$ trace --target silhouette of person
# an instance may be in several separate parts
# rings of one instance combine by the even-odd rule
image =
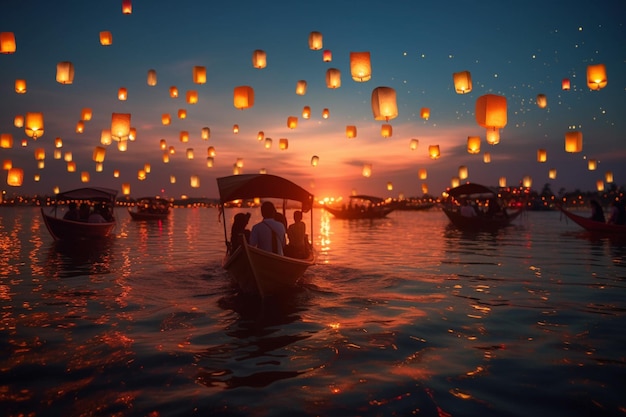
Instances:
[[[294,211],[293,216],[294,222],[287,228],[287,235],[289,240],[287,255],[292,257],[301,258],[307,257],[306,226],[302,219],[302,211]]]
[[[70,202],[68,206],[68,210],[65,214],[63,218],[63,219],[67,220],[78,221],[80,220],[80,215],[77,204],[76,202]]]
[[[286,242],[285,233],[286,233],[284,225],[279,221],[275,220],[276,210],[273,202],[265,201],[261,206],[261,213],[264,219],[252,227],[250,237],[250,245],[257,247],[263,250],[276,253],[280,255],[284,254],[284,247]]]
[[[235,250],[242,245],[243,239],[249,242],[250,236],[250,230],[246,228],[248,224],[251,214],[249,213],[237,213],[234,218],[233,223],[231,229],[231,253],[234,253]]]

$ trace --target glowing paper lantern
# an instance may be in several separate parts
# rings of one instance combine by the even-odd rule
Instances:
[[[62,148],[63,145],[62,138],[58,137],[56,139],[55,137],[54,144],[55,148]]]
[[[429,145],[428,149],[429,157],[432,159],[438,159],[440,156],[440,150],[439,145]]]
[[[21,144],[22,147],[26,147],[28,146],[28,142],[27,139],[22,139]]]
[[[326,62],[331,62],[332,60],[332,51],[328,50],[324,50],[323,53],[323,61]]]
[[[421,185],[422,193],[424,194],[428,194],[428,185],[426,183],[422,183]]]
[[[122,194],[125,195],[130,195],[131,191],[131,187],[130,183],[122,183]]]
[[[73,161],[68,161],[67,164],[66,169],[67,167],[67,172],[76,172],[76,163]]]
[[[167,152],[163,152],[162,157],[162,162],[165,163],[169,163],[170,159],[170,154],[166,151]]]
[[[583,139],[582,132],[578,131],[570,131],[565,134],[565,152],[576,153],[581,152],[583,147]]]
[[[57,160],[61,159],[62,155],[62,151],[59,149],[54,149],[53,153],[53,157],[56,161]]]
[[[37,148],[34,150],[34,154],[35,160],[40,161],[46,160],[45,159],[45,149],[43,148]]]
[[[291,129],[295,129],[297,127],[298,119],[296,116],[288,116],[287,121],[287,127]]]
[[[179,109],[177,113],[177,117],[180,119],[185,119],[187,117],[187,113],[186,109]]]
[[[207,148],[207,155],[210,157],[214,157],[216,156],[216,152],[215,148],[211,146]]]
[[[538,149],[537,152],[537,162],[543,163],[547,161],[547,151],[544,149]]]
[[[425,120],[428,120],[430,116],[430,109],[425,107],[420,109],[420,117]]]
[[[89,172],[85,171],[82,171],[81,174],[81,182],[86,183],[88,183],[90,180],[90,176]]]
[[[186,156],[188,160],[193,160],[194,158],[194,149],[192,148],[188,148],[186,151]]]
[[[137,131],[135,127],[131,127],[129,134],[129,136],[128,140],[130,141],[134,141],[136,139],[137,135]]]
[[[35,182],[39,182],[40,180],[40,176],[39,174],[35,174],[34,176],[34,180]]]
[[[239,168],[243,168],[244,165],[243,158],[237,158],[236,161],[235,166]]]
[[[392,134],[393,130],[391,125],[389,124],[385,124],[381,125],[381,135],[383,138],[387,138],[392,136]]]
[[[120,175],[120,171],[117,169],[116,168],[113,172],[113,177],[118,178],[119,178]]]
[[[264,133],[263,131],[259,131],[257,134],[257,140],[260,141],[264,140],[265,136],[264,137]]]
[[[418,169],[418,177],[420,180],[424,180],[427,179],[427,171],[425,168],[422,168]]]
[[[27,112],[25,118],[25,131],[26,135],[36,140],[38,138],[42,136],[44,132],[44,126],[43,113],[39,112]]]
[[[282,139],[279,139],[279,149],[282,150],[287,150],[288,148],[288,139],[284,138],[280,138]]]
[[[112,113],[111,130],[111,138],[116,141],[127,140],[130,134],[131,125],[130,127],[131,113]]]
[[[117,142],[117,144],[118,150],[121,152],[125,152],[128,148],[128,141],[127,139],[123,139]]]
[[[93,152],[92,158],[94,162],[100,162],[100,163],[104,162],[105,157],[106,153],[106,149],[102,147],[98,146],[96,146]]]
[[[234,107],[242,110],[253,107],[254,103],[254,91],[252,87],[248,86],[238,86],[234,88]]]
[[[69,162],[70,162],[74,159],[73,158],[72,152],[68,152],[70,151],[66,152],[65,151],[64,157],[64,161]]]
[[[109,31],[101,31],[99,35],[101,45],[106,46],[108,46],[112,44],[112,33]]]
[[[556,179],[557,177],[557,170],[553,168],[549,170],[548,175],[550,179]]]
[[[175,147],[173,146],[169,146],[168,148],[168,152],[170,155],[174,155],[175,153]]]
[[[353,79],[358,82],[365,82],[371,79],[372,74],[370,52],[350,52],[350,63],[351,75]]]
[[[202,66],[194,66],[193,69],[193,82],[197,84],[205,84],[206,82],[206,67]]]
[[[14,126],[17,128],[22,128],[24,125],[25,119],[23,115],[16,115],[14,119]]]
[[[460,184],[460,179],[457,177],[452,177],[451,180],[451,188],[454,188],[459,186]]]
[[[3,170],[7,170],[7,171],[11,169],[12,167],[12,161],[10,160],[3,160],[2,167]]]
[[[409,146],[411,150],[416,150],[418,148],[419,140],[414,138],[410,140],[410,144]]]
[[[324,119],[328,119],[330,115],[329,109],[328,108],[324,108],[322,111],[322,118]]]
[[[214,165],[214,158],[212,157],[207,157],[206,163],[208,168],[212,168]]]
[[[592,90],[599,90],[603,88],[607,85],[607,79],[606,68],[605,64],[598,64],[594,65],[587,65],[587,83],[588,87]]]
[[[170,175],[170,182],[171,184],[175,184],[176,182],[176,177],[174,175]]]
[[[570,90],[570,85],[571,87],[570,80],[568,78],[564,78],[562,81],[562,90]]]
[[[547,96],[544,94],[538,94],[536,98],[536,101],[539,108],[546,108],[547,106]]]
[[[364,164],[362,170],[362,176],[363,176],[367,178],[371,177],[372,171],[372,165],[370,164]]]
[[[310,32],[308,40],[309,48],[312,50],[318,50],[322,49],[323,45],[323,38],[321,33],[316,31],[312,31],[314,32]]]
[[[392,191],[393,190],[393,186],[392,182],[387,182],[387,189],[388,191]]]
[[[311,108],[308,106],[304,106],[302,112],[302,117],[305,119],[309,119],[311,115]]]
[[[319,157],[315,155],[311,157],[311,165],[314,167],[318,166],[319,162]]]
[[[522,182],[523,187],[527,188],[531,188],[532,184],[532,178],[529,176],[524,176]]]
[[[356,126],[352,125],[348,125],[347,127],[346,125],[346,137],[349,138],[355,138],[357,135],[357,130]]]
[[[124,87],[120,87],[118,91],[118,100],[123,101],[127,100],[128,95],[127,90],[128,89]]]
[[[252,58],[252,63],[254,68],[261,69],[266,67],[267,63],[267,56],[265,51],[257,49],[258,50],[253,51]]]
[[[147,174],[146,174],[145,170],[141,169],[139,169],[137,175],[137,179],[141,181],[145,180],[147,178]]]
[[[157,75],[156,70],[152,69],[149,69],[147,75],[147,84],[150,86],[156,86],[157,84]]]
[[[467,152],[470,154],[476,154],[480,153],[480,149],[481,139],[479,136],[468,136],[467,141]]]
[[[504,188],[507,186],[506,177],[503,176],[499,178],[499,187]]]
[[[265,138],[264,143],[264,144],[265,149],[270,149],[272,145],[272,139],[270,138]]]
[[[111,144],[112,143],[112,139],[111,132],[109,129],[103,129],[101,132],[101,136],[100,140],[101,144],[107,146]]]
[[[201,139],[204,140],[209,140],[210,138],[210,128],[208,127],[203,127],[201,130]]]
[[[605,174],[605,181],[608,183],[613,183],[614,181],[613,176],[613,172],[611,171],[607,171]]]
[[[326,84],[328,88],[335,89],[340,87],[341,85],[341,74],[339,69],[333,68],[329,68],[326,72]]]
[[[25,94],[27,91],[27,84],[25,79],[17,79],[15,82],[15,92],[19,94]]]
[[[171,115],[169,114],[162,114],[161,119],[162,126],[163,125],[169,125],[171,122]]]
[[[131,0],[122,0],[122,13],[125,14],[131,14],[132,12],[132,5]]]
[[[180,131],[179,134],[179,138],[180,142],[185,143],[187,143],[189,140],[189,132],[187,131]]]
[[[390,87],[377,87],[372,91],[371,102],[373,115],[375,120],[383,120],[388,121],[398,116],[398,111],[396,97],[396,93],[394,89]]]
[[[10,186],[21,186],[23,182],[24,174],[24,173],[23,169],[19,168],[13,168],[13,167],[8,170],[7,179],[7,184]]]
[[[495,144],[499,143],[499,130],[507,125],[507,104],[506,97],[492,94],[486,94],[477,99],[475,107],[475,117],[478,124],[487,129],[486,139],[489,144]]]
[[[486,163],[491,163],[491,156],[490,152],[485,152],[483,155],[483,162]]]
[[[468,176],[468,170],[467,166],[461,165],[458,169],[458,176],[460,180],[463,180],[467,178]]]
[[[13,135],[8,133],[4,133],[0,134],[0,148],[7,149],[9,149],[13,147]]]
[[[171,98],[177,98],[179,93],[177,87],[173,86],[172,85],[169,89],[169,93]]]
[[[596,187],[598,192],[603,192],[604,190],[605,189],[603,179],[602,181],[601,179],[596,181]]]
[[[597,161],[594,159],[589,159],[588,162],[588,170],[592,171],[597,169]]]
[[[239,128],[238,124],[234,124],[233,127],[233,132],[234,134],[238,134],[239,132]]]
[[[81,120],[86,121],[90,121],[92,118],[92,109],[90,108],[83,108],[81,111]]]
[[[188,90],[186,93],[186,102],[189,104],[197,104],[198,100],[198,92],[195,90]]]
[[[84,123],[81,119],[81,121],[78,121],[75,129],[76,133],[80,134],[84,132]]]
[[[0,32],[0,53],[5,54],[13,54],[16,50],[16,44],[15,37],[13,32]]]
[[[296,89],[295,91],[297,95],[304,95],[306,94],[307,86],[307,82],[304,80],[298,80],[296,84]]]
[[[472,84],[471,73],[468,71],[462,71],[460,72],[453,73],[453,81],[455,88],[456,94],[464,94],[468,93],[472,91]]]

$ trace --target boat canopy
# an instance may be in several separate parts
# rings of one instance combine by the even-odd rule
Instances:
[[[217,181],[221,204],[235,200],[242,199],[267,198],[278,198],[302,202],[302,211],[307,211],[312,208],[314,195],[292,182],[284,178],[278,176],[267,174],[243,174],[217,178]]]
[[[81,188],[58,193],[56,196],[57,200],[64,199],[89,200],[114,201],[118,191],[114,189],[112,189],[101,187],[84,187],[86,188]]]
[[[461,198],[493,198],[496,194],[495,192],[486,186],[474,183],[466,183],[451,189],[447,191],[448,194],[457,200]]]

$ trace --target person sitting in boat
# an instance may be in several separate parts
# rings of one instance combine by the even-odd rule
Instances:
[[[460,214],[464,217],[476,217],[477,213],[475,209],[470,204],[469,200],[465,200],[462,206],[461,205]]]
[[[590,203],[592,213],[590,219],[596,221],[604,223],[605,222],[605,218],[602,207],[597,200],[591,200]]]
[[[286,242],[285,234],[286,232],[283,224],[275,219],[276,209],[272,202],[266,201],[261,204],[261,212],[263,220],[252,227],[250,237],[250,245],[257,247],[263,250],[275,253],[280,255],[284,255],[284,249]]]
[[[80,215],[77,204],[76,202],[70,202],[68,206],[68,210],[65,214],[63,218],[63,219],[67,220],[78,221],[80,220]]]
[[[95,206],[93,211],[89,216],[87,222],[90,223],[107,223],[107,219],[102,215],[102,210],[101,205],[96,205],[98,206]]]
[[[626,223],[626,212],[624,202],[618,201],[612,201],[611,204],[611,208],[610,215],[606,223],[613,224],[622,225]]]
[[[231,253],[233,253],[237,248],[241,246],[244,238],[249,242],[250,236],[250,230],[246,228],[248,224],[250,217],[250,213],[237,213],[234,218],[233,223],[231,229]]]
[[[298,210],[293,212],[294,223],[290,224],[287,230],[287,235],[289,242],[284,253],[288,256],[296,258],[307,258],[307,246],[306,226],[302,219],[302,212]]]

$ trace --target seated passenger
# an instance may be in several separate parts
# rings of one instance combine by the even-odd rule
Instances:
[[[308,255],[308,244],[306,232],[306,226],[304,222],[302,222],[302,211],[295,211],[293,215],[294,221],[287,229],[287,234],[289,242],[286,248],[286,255],[291,257],[300,258],[306,258]]]
[[[244,238],[249,242],[250,235],[250,231],[246,227],[249,221],[250,217],[250,213],[237,213],[234,218],[233,223],[231,229],[231,248],[230,253],[233,253],[242,243]]]

